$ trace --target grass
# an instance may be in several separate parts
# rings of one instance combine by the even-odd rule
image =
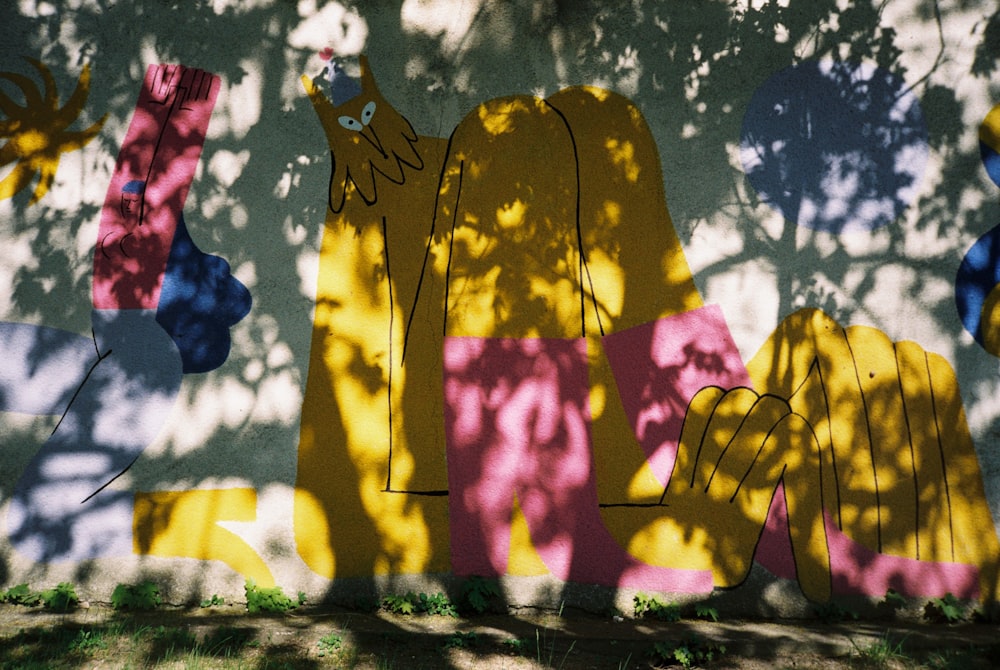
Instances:
[[[446,617],[424,618],[418,631],[413,630],[412,618],[388,614],[300,614],[298,610],[280,616],[260,617],[242,615],[234,604],[232,613],[207,612],[199,607],[189,612],[160,609],[153,612],[89,611],[70,616],[8,605],[0,608],[0,670],[15,669],[147,668],[225,670],[315,670],[343,668],[356,670],[506,668],[552,668],[599,667],[631,670],[687,661],[690,667],[743,667],[739,653],[719,660],[701,652],[723,652],[707,645],[672,643],[668,653],[650,663],[647,640],[606,639],[604,647],[596,644],[606,632],[590,637],[582,630],[607,630],[605,618],[551,613],[511,626],[490,621],[491,633],[473,632],[475,618],[464,621]],[[917,668],[929,670],[973,670],[1000,666],[1000,647],[944,646],[915,654],[898,639],[886,637],[858,639],[852,656],[826,660],[821,667],[865,670]],[[772,667],[811,668],[816,659],[809,654],[790,654],[797,664],[789,666],[785,657],[774,658]],[[678,658],[676,648],[689,653]]]
[[[274,620],[234,617],[220,625],[215,617],[181,619],[165,616],[166,624],[149,624],[159,618],[157,613],[118,614],[104,623],[83,624],[66,619],[49,618],[43,626],[32,624],[20,630],[0,629],[0,670],[64,670],[85,668],[160,668],[202,670],[314,670],[322,668],[343,668],[360,670],[433,669],[452,666],[453,653],[465,653],[469,658],[488,659],[538,656],[539,664],[552,668],[566,667],[575,642],[564,646],[554,632],[540,633],[532,646],[524,637],[515,645],[506,644],[504,639],[482,636],[474,632],[454,632],[418,636],[400,631],[390,634],[358,633],[344,626],[331,631],[329,625],[299,628],[292,615],[278,625]]]
[[[894,662],[905,663],[909,666],[915,665],[912,660],[904,652],[903,646],[905,639],[893,641],[887,633],[876,641],[864,646],[860,646],[851,638],[851,643],[855,650],[855,657],[864,667],[879,670],[890,668]]]
[[[15,634],[0,640],[0,670],[47,668],[56,670],[85,667],[138,668],[156,667],[173,668],[252,668],[256,670],[287,668],[314,668],[316,663],[297,650],[276,645],[263,645],[256,638],[257,632],[251,628],[217,627],[200,636],[183,627],[152,626],[136,623],[114,622],[106,625],[82,626],[69,624],[47,628],[22,629]]]
[[[997,667],[997,663],[1000,659],[1000,646],[991,645],[986,647],[958,646],[924,650],[919,652],[909,651],[904,648],[905,638],[894,640],[887,633],[869,645],[861,646],[850,640],[855,650],[851,658],[852,666],[861,670],[893,670],[897,669],[942,670],[971,670]]]

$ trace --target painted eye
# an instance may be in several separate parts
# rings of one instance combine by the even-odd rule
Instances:
[[[360,132],[363,128],[362,124],[351,116],[343,115],[338,118],[339,124],[345,129],[353,131]]]
[[[362,112],[361,119],[362,123],[366,126],[370,123],[376,108],[376,103],[373,101],[369,101],[365,106]]]

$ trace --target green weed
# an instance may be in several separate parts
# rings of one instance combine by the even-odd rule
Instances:
[[[251,613],[265,612],[274,613],[283,613],[296,607],[295,602],[283,592],[280,586],[266,588],[258,587],[253,580],[248,578],[245,584],[245,590],[247,601],[247,610]]]
[[[61,582],[56,587],[44,590],[39,594],[41,602],[48,608],[58,612],[68,612],[74,609],[79,603],[79,599],[72,584],[68,582]]]
[[[567,650],[564,654],[558,666],[553,665],[555,655],[556,637],[554,632],[549,639],[547,633],[542,633],[536,628],[536,661],[541,665],[548,667],[554,667],[563,668],[569,655],[575,647],[575,641],[572,642]],[[560,616],[562,611],[560,607]]]
[[[502,640],[502,644],[519,654],[523,654],[527,650],[528,644],[528,640],[523,638],[510,638]]]
[[[118,584],[113,591],[111,597],[112,607],[116,610],[152,610],[159,606],[162,601],[158,586],[154,583],[148,580],[136,585]]]
[[[385,597],[382,602],[382,607],[392,613],[402,615],[409,615],[415,613],[418,600],[415,594],[411,592],[404,595],[391,594]]]
[[[469,631],[471,632],[455,632],[448,637],[443,646],[445,649],[458,648],[465,648],[475,646],[478,642],[478,637],[475,632]]]
[[[698,618],[703,619],[710,619],[714,622],[719,622],[719,614],[717,609],[702,603],[695,604],[695,613]]]
[[[75,637],[68,646],[69,651],[76,651],[86,653],[108,648],[108,643],[100,632],[84,629],[80,629]]]
[[[392,613],[402,615],[408,615],[416,613],[422,613],[454,617],[458,616],[457,610],[444,593],[438,593],[429,595],[424,593],[416,594],[409,592],[404,595],[387,595],[382,602],[383,608]]]
[[[178,628],[169,628],[161,625],[152,630],[152,639],[169,654],[178,649],[187,650],[193,649],[198,646],[198,641],[195,635],[189,631]]]
[[[246,649],[259,647],[260,643],[255,638],[255,633],[253,629],[224,626],[213,631],[196,647],[209,655],[226,657],[238,655]]]
[[[221,606],[225,604],[224,598],[221,597],[214,593],[210,598],[203,599],[200,603],[200,607],[205,608],[213,607],[217,606]]]
[[[724,645],[704,640],[697,636],[690,636],[679,642],[661,642],[655,643],[650,653],[656,663],[679,663],[683,668],[688,669],[698,665],[716,660],[727,653]]]
[[[438,593],[429,595],[422,593],[418,595],[419,601],[419,610],[428,614],[454,617],[458,616],[457,610],[444,593]]]
[[[860,617],[857,612],[843,607],[833,601],[832,601],[813,607],[813,611],[816,616],[825,623],[838,623],[847,620],[856,620]]]
[[[336,652],[342,649],[343,643],[343,639],[341,635],[334,632],[323,637],[318,641],[319,651],[318,656],[322,657],[327,655],[331,655]]]
[[[41,594],[31,591],[27,583],[23,583],[9,588],[0,596],[0,601],[18,605],[31,606],[35,606],[41,603]]]
[[[906,598],[896,591],[890,588],[886,592],[883,601],[887,606],[895,610],[904,607],[906,604]]]
[[[943,597],[937,598],[932,598],[925,607],[924,612],[925,618],[934,622],[944,622],[951,624],[962,622],[965,618],[965,613],[962,604],[952,593],[948,592]]]
[[[479,614],[483,614],[490,609],[501,599],[502,595],[497,581],[479,576],[473,576],[464,581],[461,589],[463,605],[467,604],[472,610]]]
[[[679,604],[663,602],[658,595],[650,595],[640,592],[634,596],[633,600],[634,604],[634,614],[636,618],[651,617],[670,622],[675,622],[681,620],[681,608]]]

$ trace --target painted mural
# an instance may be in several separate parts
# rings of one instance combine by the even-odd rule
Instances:
[[[319,79],[302,78],[330,145],[332,169],[309,372],[302,418],[295,514],[296,543],[306,564],[325,577],[452,571],[459,575],[550,574],[561,580],[674,592],[705,592],[742,583],[755,558],[778,575],[797,580],[807,597],[819,601],[844,593],[925,595],[950,592],[969,598],[996,597],[999,547],[995,534],[981,530],[991,519],[955,376],[947,362],[912,342],[893,342],[874,327],[844,327],[817,309],[804,309],[787,317],[753,359],[743,364],[718,308],[703,305],[670,220],[654,141],[638,109],[616,93],[594,88],[568,88],[546,99],[519,96],[490,100],[468,114],[447,139],[421,136],[381,95],[364,56],[359,83],[333,61]],[[786,218],[830,232],[882,226],[898,216],[920,179],[927,136],[914,98],[901,95],[902,82],[875,69],[808,64],[760,90],[745,119],[743,157],[752,183]],[[883,146],[859,136],[852,146],[873,156],[850,175],[820,147],[803,152],[811,131],[802,119],[823,123],[833,104],[774,106],[788,76],[828,93],[850,81],[854,92],[832,100],[862,119],[865,134],[886,139]],[[817,175],[795,195],[777,188],[789,173]],[[909,157],[902,175],[891,169],[901,156]],[[847,181],[834,189],[829,174]]]
[[[24,323],[0,323],[0,340],[6,363],[0,375],[3,411],[60,416],[52,434],[23,471],[11,496],[6,522],[8,539],[18,552],[38,562],[78,561],[137,553],[223,560],[239,571],[269,581],[270,574],[257,555],[236,536],[215,525],[218,520],[252,520],[256,510],[253,490],[134,493],[114,487],[113,482],[132,466],[165,423],[185,373],[205,372],[221,365],[230,353],[229,327],[245,316],[252,305],[249,291],[230,275],[228,262],[200,251],[187,233],[182,209],[201,151],[219,85],[218,78],[203,70],[176,65],[149,66],[104,202],[94,255],[92,330],[89,336]],[[44,164],[42,186],[51,180],[54,165]],[[43,135],[60,129],[57,125],[37,131]]]
[[[0,423],[9,415],[52,417],[52,433],[29,447],[11,445],[25,464],[0,482],[0,571],[103,569],[122,558],[132,573],[194,566],[232,581],[332,591],[335,580],[419,574],[450,585],[469,576],[541,578],[511,582],[597,585],[601,593],[645,591],[699,596],[744,585],[754,569],[818,604],[840,596],[945,596],[988,602],[1000,598],[1000,542],[991,508],[997,508],[995,370],[982,365],[1000,355],[1000,227],[992,216],[1000,178],[1000,108],[977,98],[978,158],[952,164],[967,110],[947,105],[933,69],[954,62],[954,46],[923,75],[903,67],[881,15],[825,11],[788,45],[769,33],[762,50],[752,39],[793,21],[773,3],[730,10],[743,21],[718,44],[678,22],[684,13],[653,2],[635,44],[625,45],[602,13],[581,31],[588,45],[557,46],[583,20],[556,12],[544,35],[554,63],[525,52],[524,61],[556,73],[533,81],[531,67],[480,83],[474,77],[495,68],[493,51],[419,23],[416,10],[400,11],[400,54],[383,52],[375,35],[347,35],[361,10],[332,14],[333,1],[234,9],[224,17],[257,36],[265,18],[275,20],[253,55],[236,62],[209,49],[147,40],[120,75],[86,44],[71,55],[45,48],[0,67],[0,208],[13,219],[4,235],[22,244],[0,255],[0,280],[31,263],[56,230],[86,255],[81,329],[59,328],[14,298],[0,329]],[[97,194],[66,222],[54,202],[100,177]],[[828,46],[827,16],[879,27]],[[752,277],[765,264],[764,276],[800,282],[774,299]],[[734,184],[708,185],[699,163],[728,166]],[[883,314],[933,314],[934,324],[893,323]],[[678,191],[703,187],[707,195],[678,202]],[[425,59],[417,33],[442,49]],[[739,278],[720,288],[705,278]]]

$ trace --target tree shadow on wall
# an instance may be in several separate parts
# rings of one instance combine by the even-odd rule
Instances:
[[[876,287],[872,271],[892,259],[919,277],[907,290],[930,304],[924,287],[952,283],[956,266],[908,257],[899,225],[888,228],[889,247],[851,253],[840,245],[829,255],[797,242],[798,227],[787,221],[777,234],[738,224],[759,205],[739,166],[732,165],[725,148],[740,138],[742,115],[758,87],[772,73],[800,61],[803,54],[872,58],[880,67],[903,77],[894,30],[880,26],[878,6],[860,1],[843,10],[820,1],[795,3],[794,10],[771,3],[734,13],[725,2],[706,3],[697,13],[672,2],[635,2],[628,11],[592,3],[555,3],[539,7],[487,5],[480,9],[458,51],[447,49],[443,36],[412,29],[400,12],[356,6],[372,30],[364,49],[391,83],[394,100],[426,101],[423,114],[405,110],[416,126],[437,126],[443,109],[457,117],[492,95],[537,87],[552,92],[564,84],[600,83],[627,94],[647,118],[661,147],[668,201],[682,241],[687,242],[702,229],[724,224],[738,231],[743,250],[698,270],[696,280],[700,288],[744,263],[762,259],[777,268],[780,315],[816,303],[815,273],[832,286],[844,287],[852,271],[868,272],[849,303],[840,296],[829,300],[842,320],[850,321]],[[33,52],[23,35],[45,44],[45,62],[77,64],[88,56],[97,74],[91,105],[123,123],[131,111],[144,41],[153,44],[160,60],[187,63],[218,72],[231,84],[251,80],[261,104],[257,122],[241,130],[236,107],[216,110],[224,128],[207,142],[203,161],[250,152],[236,179],[228,184],[208,169],[191,197],[201,216],[190,218],[192,234],[206,248],[224,248],[233,264],[252,260],[261,290],[254,290],[254,314],[225,368],[204,378],[206,386],[223,379],[263,399],[267,383],[288,375],[304,380],[299,361],[307,360],[311,325],[309,298],[300,292],[297,262],[323,217],[328,170],[325,148],[304,95],[288,96],[287,89],[311,53],[286,53],[285,37],[302,21],[291,5],[236,11],[150,2],[132,6],[71,10],[51,2],[59,11],[47,18],[27,18],[5,7],[5,33],[19,36],[6,42]],[[86,332],[86,308],[87,302],[89,256],[61,241],[62,230],[96,214],[92,204],[62,211],[44,204],[30,208],[21,196],[13,200],[14,230],[30,234],[37,266],[20,266],[13,299],[17,313],[45,318],[58,314],[59,323]],[[294,480],[296,437],[284,417],[264,414],[241,418],[224,429],[221,418],[205,441],[213,457],[198,449],[149,460],[140,478],[151,488],[173,486],[188,469],[204,480],[230,475],[248,452],[256,455],[247,479],[255,487]],[[959,197],[978,169],[978,158],[953,148],[943,157],[942,184],[918,204],[917,230],[952,240],[947,221],[960,220],[967,229],[985,229],[990,213],[970,210]],[[949,82],[937,82],[931,72],[914,90],[926,106],[929,145],[936,149],[955,143],[962,106]],[[525,38],[539,58],[523,58],[527,46],[516,40],[494,39],[486,28],[504,22],[531,27],[533,37]],[[950,295],[931,305],[939,331],[958,334]],[[995,66],[994,30],[986,28],[974,75]],[[80,48],[79,54],[60,39],[61,21],[72,22]],[[224,52],[216,49],[216,35],[255,35]],[[329,438],[336,445],[344,416],[316,416],[317,425],[330,421]],[[983,368],[967,364],[958,369],[964,385],[984,379]],[[271,227],[266,242],[233,212],[249,212],[250,226]],[[110,130],[99,137],[108,154],[117,155],[118,141]],[[644,261],[625,273],[625,283],[653,269]],[[260,187],[281,177],[290,184],[285,192]],[[514,294],[526,292],[514,273],[505,279]],[[291,355],[272,365],[268,353],[284,347]],[[347,474],[344,495],[354,499],[358,484]],[[615,253],[613,238],[594,244],[608,255]],[[409,63],[411,54],[429,54],[424,66]],[[805,272],[784,261],[795,256]],[[847,198],[848,212],[862,202]],[[88,175],[106,179],[95,166]],[[515,83],[511,67],[524,74]]]

